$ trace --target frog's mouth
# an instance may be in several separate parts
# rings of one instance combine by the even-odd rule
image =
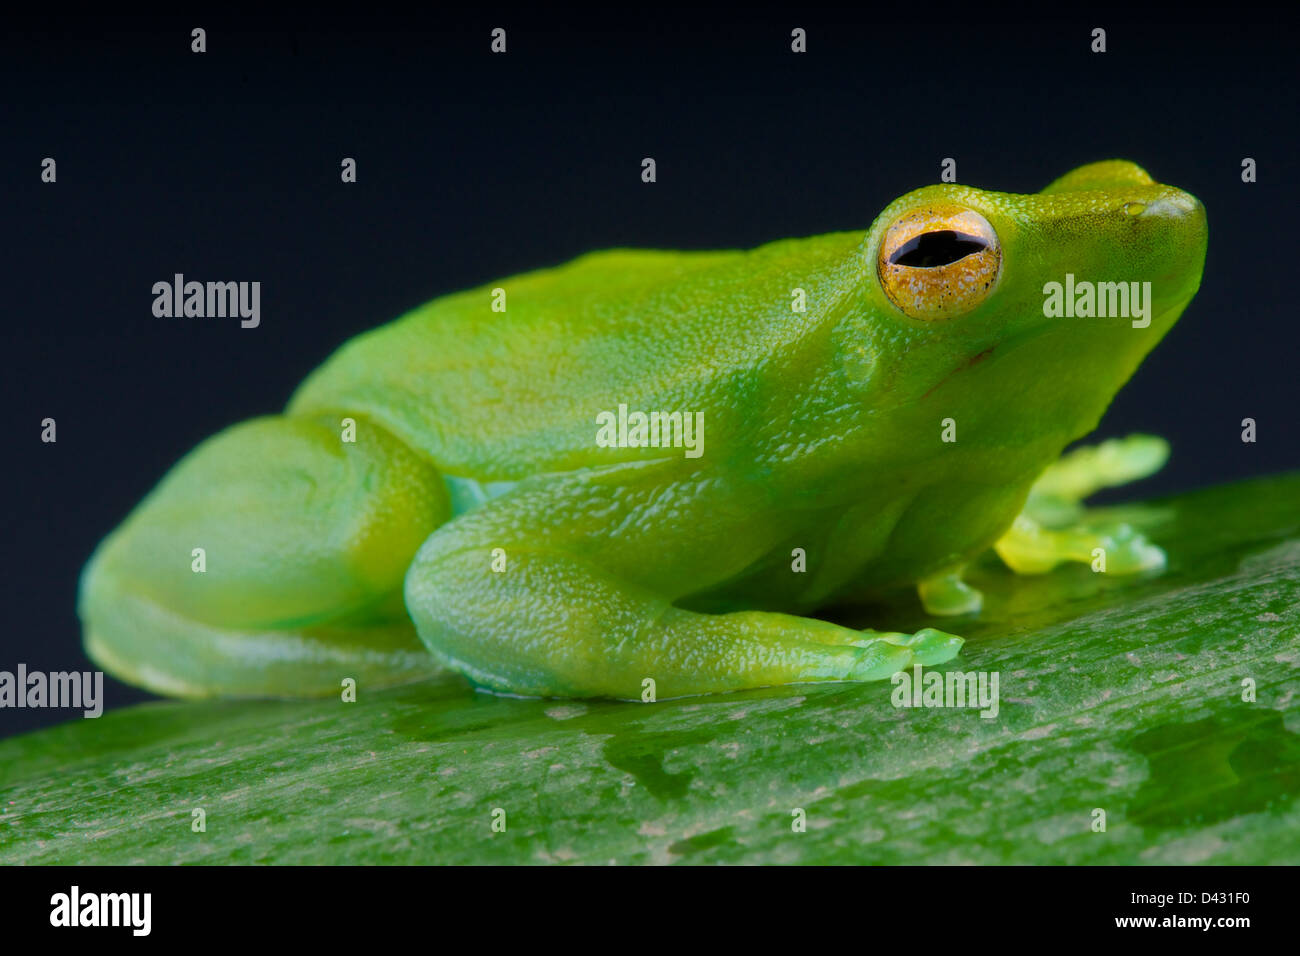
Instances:
[[[994,345],[987,348],[966,360],[954,368],[922,396],[922,401],[928,397],[956,376],[978,365],[988,359],[999,346]]]
[[[921,400],[925,400],[955,378],[995,358],[1002,359],[1049,335],[1068,337],[1061,347],[1062,354],[1071,352],[1072,333],[1077,334],[1080,326],[1065,324],[1095,321],[1084,319],[1055,319],[1037,324],[1001,342],[990,346],[960,362],[922,395]],[[1140,347],[1133,365],[1155,346],[1190,302],[1193,292],[1158,309],[1153,307],[1148,328],[1156,333],[1135,341]],[[1116,330],[1113,326],[1093,325],[1090,331],[1099,336],[1113,335]],[[1143,328],[1132,329],[1134,333],[1143,332]],[[1117,360],[1123,350],[1117,350]]]

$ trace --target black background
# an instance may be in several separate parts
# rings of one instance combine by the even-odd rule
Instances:
[[[6,893],[6,941],[53,948],[50,944],[136,946],[143,940],[192,946],[196,935],[221,948],[246,948],[255,930],[258,944],[314,951],[334,949],[346,929],[338,918],[322,918],[320,902],[346,888],[347,909],[395,934],[427,932],[433,882],[438,909],[479,924],[501,915],[494,902],[509,894],[511,918],[520,925],[553,925],[559,891],[612,904],[584,907],[583,926],[596,938],[612,938],[628,927],[625,902],[630,893],[649,894],[663,886],[602,868],[566,867],[539,892],[537,875],[525,868],[460,867],[454,879],[411,879],[406,871],[379,866],[341,874],[338,867],[242,866],[130,867],[76,866],[7,867],[0,870],[0,888]],[[872,920],[861,932],[875,945],[905,952],[923,939],[1028,934],[1048,943],[1113,945],[1128,936],[1128,950],[1166,940],[1169,948],[1212,951],[1255,950],[1283,937],[1292,926],[1293,898],[1282,867],[998,867],[995,879],[972,880],[967,867],[941,867],[890,867],[888,873],[854,872],[855,886],[893,885],[900,870],[924,885],[930,905],[913,917]],[[706,867],[680,876],[671,911],[703,949],[761,949],[772,944],[771,920],[721,919],[707,880]],[[50,927],[51,898],[76,884],[80,893],[151,893],[151,933],[135,938],[129,928]],[[842,869],[800,867],[798,884],[748,868],[734,868],[734,888],[757,895],[778,888],[829,895],[844,891]],[[1194,928],[1116,926],[1116,919],[1129,918],[1247,918],[1250,926]],[[1191,892],[1197,904],[1134,904],[1134,896],[1172,895]],[[1203,895],[1246,894],[1249,902],[1201,903]],[[196,906],[196,900],[219,900],[220,907]]]
[[[541,890],[528,868],[460,867],[454,879],[410,879],[407,871],[378,866],[341,874],[338,867],[243,866],[130,867],[77,866],[7,867],[0,870],[0,884],[7,905],[6,940],[30,945],[138,945],[142,939],[191,946],[197,933],[218,948],[247,948],[254,927],[259,944],[315,951],[337,948],[342,920],[322,918],[320,902],[346,888],[348,911],[383,925],[391,934],[427,932],[433,882],[438,909],[480,923],[501,916],[493,902],[509,893],[511,918],[520,925],[547,925],[555,921],[557,891],[611,903],[583,908],[583,926],[596,938],[610,938],[627,929],[627,906],[616,905],[633,893],[650,894],[663,885],[591,868],[565,868]],[[972,880],[967,867],[890,867],[888,873],[854,872],[855,885],[893,884],[900,870],[924,883],[930,906],[913,917],[873,920],[863,931],[873,944],[901,951],[937,937],[1028,934],[1049,943],[1112,945],[1127,936],[1129,950],[1157,939],[1182,951],[1193,938],[1206,950],[1256,949],[1280,938],[1290,929],[1294,901],[1282,867],[999,867],[995,879]],[[687,926],[702,948],[760,949],[771,944],[771,920],[719,919],[717,902],[710,894],[704,867],[681,876],[670,914]],[[80,893],[151,893],[151,933],[135,938],[129,928],[50,927],[51,898],[76,884]],[[1153,928],[1115,925],[1122,918],[1248,918],[1249,927]],[[801,867],[797,887],[804,893],[843,893],[842,869]],[[792,881],[759,873],[759,868],[735,868],[735,888],[755,894],[797,886]],[[1179,892],[1192,894],[1196,904],[1133,903],[1134,897],[1173,896]],[[1249,902],[1201,903],[1203,895],[1246,894]],[[218,900],[220,908],[198,906],[195,900]],[[981,918],[986,913],[977,931],[961,924]]]
[[[601,14],[446,13],[371,21],[322,14],[11,20],[0,44],[3,126],[5,359],[0,434],[5,451],[0,669],[86,669],[74,607],[77,574],[91,551],[183,452],[228,423],[281,408],[298,381],[345,339],[438,295],[615,245],[694,249],[750,246],[781,237],[866,228],[891,198],[938,179],[943,157],[956,158],[958,181],[984,188],[1029,193],[1082,162],[1122,156],[1200,197],[1207,207],[1211,234],[1203,287],[1184,317],[1117,399],[1098,434],[1148,431],[1171,438],[1175,453],[1166,471],[1125,494],[1163,493],[1300,466],[1296,405],[1296,71],[1293,33],[1252,10],[1216,24],[1094,13],[1074,18],[999,20],[991,4],[969,19],[919,6],[889,14],[790,8],[730,13],[648,6]],[[262,326],[243,331],[237,319],[156,319],[151,285],[178,272],[195,279],[262,281]],[[67,711],[1,710],[0,735],[69,718]],[[110,707],[149,696],[106,678]],[[488,52],[492,27],[508,29],[508,54]],[[191,27],[207,28],[208,53],[190,53]],[[809,53],[790,53],[790,29],[807,29]],[[357,158],[358,184],[340,183],[342,157]],[[1240,442],[1241,418],[1258,420],[1258,443]],[[1107,28],[1108,53],[1089,52],[1094,26]],[[57,159],[58,184],[39,181],[43,157]],[[57,419],[58,444],[40,442],[40,421]],[[659,182],[642,184],[640,161],[655,157]],[[1255,157],[1260,181],[1243,185],[1240,163]]]

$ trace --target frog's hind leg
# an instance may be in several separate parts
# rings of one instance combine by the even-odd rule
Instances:
[[[1125,574],[1162,568],[1166,560],[1164,552],[1124,522],[1099,523],[1088,519],[1081,501],[1099,490],[1143,478],[1161,469],[1170,452],[1166,441],[1154,436],[1132,435],[1073,450],[1049,467],[1034,484],[1024,508],[1011,527],[994,546],[1000,558],[1015,572],[1029,574],[1044,573],[1067,561],[1088,563],[1109,573]]]
[[[400,592],[407,566],[423,539],[448,517],[447,493],[437,471],[388,433],[361,417],[308,419],[275,416],[240,423],[207,440],[179,462],[119,528],[102,543],[82,574],[78,607],[89,655],[111,673],[159,692],[178,696],[239,695],[304,696],[338,693],[346,677],[372,687],[424,678],[437,670],[405,612]]]
[[[635,491],[603,488],[598,482],[578,475],[526,483],[439,528],[419,551],[406,578],[406,602],[422,638],[437,658],[485,688],[532,696],[608,697],[646,701],[650,687],[656,699],[811,681],[882,681],[915,663],[936,664],[954,657],[963,640],[931,628],[910,634],[859,631],[811,618],[759,610],[712,614],[679,608],[647,577],[680,560],[673,547],[695,545],[684,536],[660,534],[634,505]],[[684,523],[707,534],[707,522],[686,516]]]

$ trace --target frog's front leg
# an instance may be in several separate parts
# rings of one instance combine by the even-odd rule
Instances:
[[[1072,450],[1046,469],[1034,484],[1022,511],[994,546],[998,556],[1015,572],[1025,574],[1046,573],[1066,561],[1089,563],[1109,573],[1125,574],[1161,568],[1165,563],[1165,553],[1125,523],[1088,521],[1081,501],[1097,491],[1145,477],[1160,469],[1168,458],[1168,443],[1156,436],[1134,435]],[[917,583],[918,595],[926,612],[936,616],[951,616],[979,612],[983,603],[982,593],[962,580],[963,565],[932,574]]]
[[[525,695],[640,699],[652,679],[656,697],[665,698],[800,682],[884,679],[914,663],[933,664],[950,659],[961,648],[961,639],[929,628],[912,635],[856,631],[818,620],[781,613],[746,611],[714,615],[677,609],[668,594],[644,578],[663,574],[663,557],[629,553],[645,547],[655,513],[653,504],[619,514],[617,502],[593,501],[573,481],[550,486],[521,487],[435,531],[418,553],[406,578],[406,602],[419,634],[437,658],[486,688]]]
[[[1096,491],[1146,477],[1162,467],[1168,456],[1168,444],[1161,438],[1143,435],[1131,436],[1073,450],[1051,465],[1035,483],[1022,512],[994,548],[1001,559],[1014,571],[1027,574],[1044,573],[1067,561],[1085,562],[1109,573],[1125,574],[1162,568],[1167,560],[1163,551],[1125,523],[1089,521],[1081,502]]]

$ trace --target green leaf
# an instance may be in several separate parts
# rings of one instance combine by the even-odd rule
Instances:
[[[1112,510],[1169,551],[1168,570],[1135,581],[1071,566],[1041,577],[1015,577],[990,558],[971,575],[988,599],[979,619],[927,621],[909,593],[852,620],[895,630],[935,624],[969,637],[961,656],[941,669],[999,672],[1000,713],[988,720],[971,708],[895,708],[891,683],[814,685],[648,704],[519,700],[472,693],[454,676],[384,692],[359,691],[359,701],[152,703],[0,742],[0,863],[324,862],[520,862],[1227,863],[1300,862],[1300,507],[1300,472]],[[192,809],[206,811],[206,832],[191,831]],[[792,831],[794,809],[806,811],[807,832]],[[1094,809],[1106,811],[1106,832],[1093,832]],[[495,808],[505,810],[506,831],[491,830]],[[1242,701],[1247,677],[1256,684],[1257,702]]]

